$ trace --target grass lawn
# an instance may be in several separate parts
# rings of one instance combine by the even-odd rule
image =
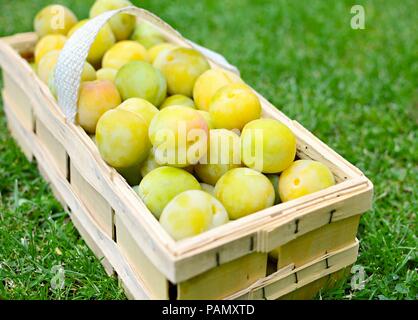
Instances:
[[[290,117],[298,121],[365,173],[375,184],[375,199],[373,209],[363,216],[358,236],[361,242],[360,254],[357,264],[364,267],[367,280],[363,290],[352,291],[348,279],[329,291],[321,292],[318,298],[327,299],[417,299],[417,276],[418,102],[417,88],[418,70],[418,40],[416,17],[418,2],[413,0],[397,1],[337,1],[227,0],[223,1],[165,0],[145,0],[133,2],[156,13],[190,39],[221,53],[241,70],[244,79]],[[0,299],[125,299],[115,279],[107,277],[100,264],[86,246],[37,171],[36,165],[28,163],[9,135],[0,100]],[[0,36],[32,30],[32,20],[38,10],[53,1],[45,0],[0,1]],[[350,26],[350,7],[355,4],[363,4],[366,11],[366,30],[352,30]],[[66,4],[81,18],[87,17],[92,0],[55,1]],[[50,268],[60,264],[66,269],[65,287],[61,290],[52,290],[50,284],[55,275]]]

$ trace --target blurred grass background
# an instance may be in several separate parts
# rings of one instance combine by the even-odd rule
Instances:
[[[319,299],[417,299],[417,250],[418,104],[417,87],[418,71],[417,0],[396,1],[370,0],[343,1],[241,0],[210,1],[176,0],[144,0],[133,3],[157,14],[191,40],[219,52],[240,69],[245,80],[291,118],[297,120],[331,147],[362,170],[375,184],[375,202],[372,210],[362,217],[359,233],[361,242],[360,255],[357,263],[365,268],[366,281],[364,290],[352,291],[349,279],[331,290],[320,292]],[[0,299],[125,299],[115,279],[107,277],[96,258],[90,252],[38,173],[35,165],[27,162],[8,133],[4,116],[0,106]],[[26,0],[12,1],[0,0],[0,37],[32,30],[32,19],[41,8],[53,2],[48,0]],[[350,26],[350,7],[355,4],[363,4],[366,14],[366,30],[352,30]],[[80,18],[86,18],[93,0],[54,1],[69,6]],[[65,287],[61,290],[51,290],[52,266],[62,264],[66,271]]]

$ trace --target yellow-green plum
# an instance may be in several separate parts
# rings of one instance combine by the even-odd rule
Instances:
[[[174,197],[187,190],[200,190],[201,188],[199,182],[191,174],[184,170],[167,166],[163,166],[155,169],[144,176],[139,186],[139,195],[152,213],[158,219],[166,206]]]
[[[200,183],[200,184],[202,191],[204,191],[213,196],[215,196],[215,189],[213,185],[211,185],[204,183]]]
[[[41,38],[47,35],[56,34],[67,35],[69,31],[77,22],[77,18],[73,12],[65,6],[54,4],[56,5],[51,5],[44,8],[37,14],[34,20],[34,29],[37,35]]]
[[[126,168],[117,168],[117,170],[125,179],[128,183],[129,185],[134,186],[132,185],[137,185],[140,183],[141,179],[140,169],[140,165],[134,165],[134,166]]]
[[[148,54],[146,49],[140,44],[134,41],[125,40],[125,41],[118,42],[109,49],[105,54],[103,58],[102,67],[105,68],[119,69],[126,64],[133,61],[148,61]]]
[[[92,81],[97,80],[96,73],[95,69],[87,62],[85,62],[81,77],[81,82]],[[54,97],[56,97],[56,90],[54,80],[54,73],[55,67],[49,74],[48,82],[48,86],[50,90]]]
[[[155,106],[159,106],[164,100],[166,96],[167,84],[165,79],[161,72],[148,63],[141,61],[133,61],[123,66],[117,73],[115,81],[117,87],[124,101],[130,98],[141,98],[147,100]]]
[[[229,171],[221,177],[215,186],[215,197],[223,204],[227,211],[231,220],[235,220],[248,215],[272,206],[274,204],[275,196],[275,192],[273,186],[267,177],[257,171],[247,168],[236,168]]]
[[[195,167],[195,172],[201,181],[214,186],[220,178],[227,172],[230,170],[241,166],[240,145],[240,137],[232,131],[224,129],[216,129],[214,130],[210,130],[209,135],[209,146],[207,155],[201,159]]]
[[[38,65],[37,72],[38,76],[44,83],[48,84],[50,76],[55,69],[58,59],[60,51],[56,50],[48,53],[42,58]],[[81,81],[92,81],[96,80],[96,71],[89,63],[85,62],[82,74]]]
[[[334,185],[336,183],[333,175],[327,166],[317,161],[307,160],[297,160],[286,169],[282,173],[279,180],[278,190],[282,201],[285,202],[291,200],[316,192]]]
[[[167,80],[169,94],[173,95],[176,94],[181,94],[187,96],[192,97],[193,93],[193,89],[196,81],[201,74],[211,67],[205,57],[199,52],[193,49],[185,48],[177,48],[159,55],[154,62],[154,66],[162,71]]]
[[[209,112],[200,110],[197,110],[198,112],[206,121],[209,129],[213,129],[215,128]]]
[[[209,69],[201,75],[197,80],[194,87],[193,95],[197,108],[205,111],[209,111],[209,106],[212,99],[218,90],[229,84],[236,83],[242,83],[242,80],[236,75],[230,72],[220,69]]]
[[[155,169],[160,167],[163,165],[158,164],[155,159],[154,151],[152,148],[146,160],[141,164],[140,171],[142,177],[144,177],[149,173]]]
[[[118,15],[110,19],[109,24],[115,36],[117,41],[125,40],[129,38],[133,32],[136,24],[136,20],[134,16],[129,14],[118,14]],[[97,16],[107,11],[109,11],[124,8],[132,5],[131,1],[125,0],[97,0],[92,7],[90,11],[90,17],[92,18]]]
[[[142,163],[147,157],[151,147],[147,132],[148,127],[145,120],[140,116],[131,112],[123,110],[108,110],[99,120],[96,129],[96,139],[98,148],[103,159],[111,166],[117,168],[128,168]]]
[[[52,51],[61,50],[64,46],[66,42],[67,38],[65,36],[56,34],[58,35],[48,35],[44,37],[36,44],[35,49],[34,55],[35,57],[35,63],[37,63],[38,64],[45,55]]]
[[[131,39],[138,42],[143,45],[146,49],[148,49],[158,44],[163,43],[166,41],[163,35],[153,26],[146,22],[137,23],[137,24],[133,33]]]
[[[148,52],[149,60],[152,64],[155,61],[159,54],[178,48],[179,47],[171,43],[163,42],[165,43],[160,43],[155,45],[148,49]]]
[[[29,64],[32,70],[36,73],[37,73],[38,65],[34,62],[30,62]]]
[[[141,176],[144,177],[150,172],[157,168],[161,167],[164,165],[157,163],[157,162],[155,158],[154,151],[152,148],[146,160],[141,164],[140,169]],[[188,166],[188,167],[181,168],[192,174],[194,173],[194,166]]]
[[[229,220],[226,210],[218,200],[209,194],[205,192],[197,190],[190,190],[177,195],[173,200],[168,203],[161,215],[160,222],[163,228],[177,241],[194,236],[227,223]]]
[[[108,80],[114,82],[115,82],[116,75],[118,71],[119,70],[108,68],[101,68],[96,72],[98,81],[99,80]]]
[[[273,186],[275,191],[275,200],[274,204],[279,204],[281,202],[279,192],[278,193],[279,176],[277,175],[267,175],[268,180],[269,179]]]
[[[55,68],[56,63],[57,63],[60,52],[59,50],[49,51],[46,55],[44,55],[38,64],[37,70],[37,74],[41,81],[47,84],[48,84],[49,77],[51,73]]]
[[[278,120],[264,118],[252,121],[245,125],[241,135],[242,149],[242,160],[246,166],[264,173],[277,173],[281,172],[291,165],[295,158],[296,152],[296,138],[292,131]]]
[[[239,83],[235,83],[222,87],[224,88],[219,89],[212,99],[209,107],[209,111],[215,128],[236,129],[241,130],[250,121],[260,118],[261,114],[261,105],[258,98],[247,85]]]
[[[137,98],[131,98],[127,100],[125,100],[120,106],[119,104],[118,109],[122,109],[128,111],[133,112],[143,117],[147,124],[149,126],[152,120],[159,111],[155,106],[146,100],[145,99]]]
[[[113,83],[107,80],[97,80],[95,81],[90,81],[81,83],[79,94],[77,117],[77,122],[87,133],[94,134],[95,132],[97,123],[102,115],[109,110],[117,107],[122,102],[118,91]]]
[[[192,99],[183,95],[177,94],[179,95],[173,95],[169,97],[168,96],[162,104],[161,103],[160,109],[171,106],[182,106],[189,107],[194,109],[196,108],[194,103]]]
[[[88,54],[87,61],[95,67],[99,67],[101,63],[103,57],[108,50],[115,44],[116,40],[111,28],[110,28],[109,24],[105,24],[101,29],[92,45]],[[76,31],[84,25],[89,20],[82,20],[73,27],[69,32],[68,37],[71,37],[74,33]]]
[[[209,129],[205,120],[195,109],[181,106],[171,106],[163,109],[155,116],[151,122],[149,129],[149,137],[154,148],[156,161],[161,164],[179,167],[184,167],[196,164],[200,158],[204,156],[207,152],[208,132]]]

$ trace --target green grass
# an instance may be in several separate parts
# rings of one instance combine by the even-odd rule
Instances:
[[[417,90],[418,68],[418,42],[415,14],[418,10],[417,1],[321,1],[235,0],[223,1],[147,0],[135,2],[156,13],[176,28],[185,36],[226,56],[229,61],[240,68],[243,78],[290,117],[298,121],[365,173],[375,184],[375,198],[373,209],[362,218],[359,233],[361,244],[358,264],[364,267],[367,279],[364,290],[352,291],[348,280],[341,282],[336,288],[320,294],[321,299],[417,299],[417,247],[418,107]],[[0,297],[8,299],[118,299],[124,297],[115,280],[106,276],[99,263],[87,248],[44,182],[39,176],[35,165],[27,162],[8,134],[3,112],[0,116]],[[31,30],[32,20],[36,12],[51,1],[20,0],[0,2],[0,36]],[[350,26],[350,9],[353,4],[364,4],[366,12],[366,30],[352,30]],[[55,275],[49,271],[56,264],[62,264],[66,271],[66,281],[64,289],[56,291],[50,289],[50,281]],[[86,17],[91,1],[56,1],[69,5],[80,18]]]

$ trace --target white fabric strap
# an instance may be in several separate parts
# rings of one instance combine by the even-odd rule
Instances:
[[[124,8],[106,12],[90,20],[80,28],[69,38],[59,56],[54,75],[54,82],[57,94],[59,107],[61,107],[68,122],[74,123],[77,111],[77,107],[78,95],[82,73],[89,51],[101,28],[114,16],[120,13],[125,13],[134,15],[162,29],[167,33],[174,35],[183,39],[177,31],[153,14],[143,9],[132,6]],[[229,64],[224,57],[219,54],[197,45],[185,39],[185,43],[189,43],[194,48],[219,65],[233,72],[238,73],[237,68]]]

